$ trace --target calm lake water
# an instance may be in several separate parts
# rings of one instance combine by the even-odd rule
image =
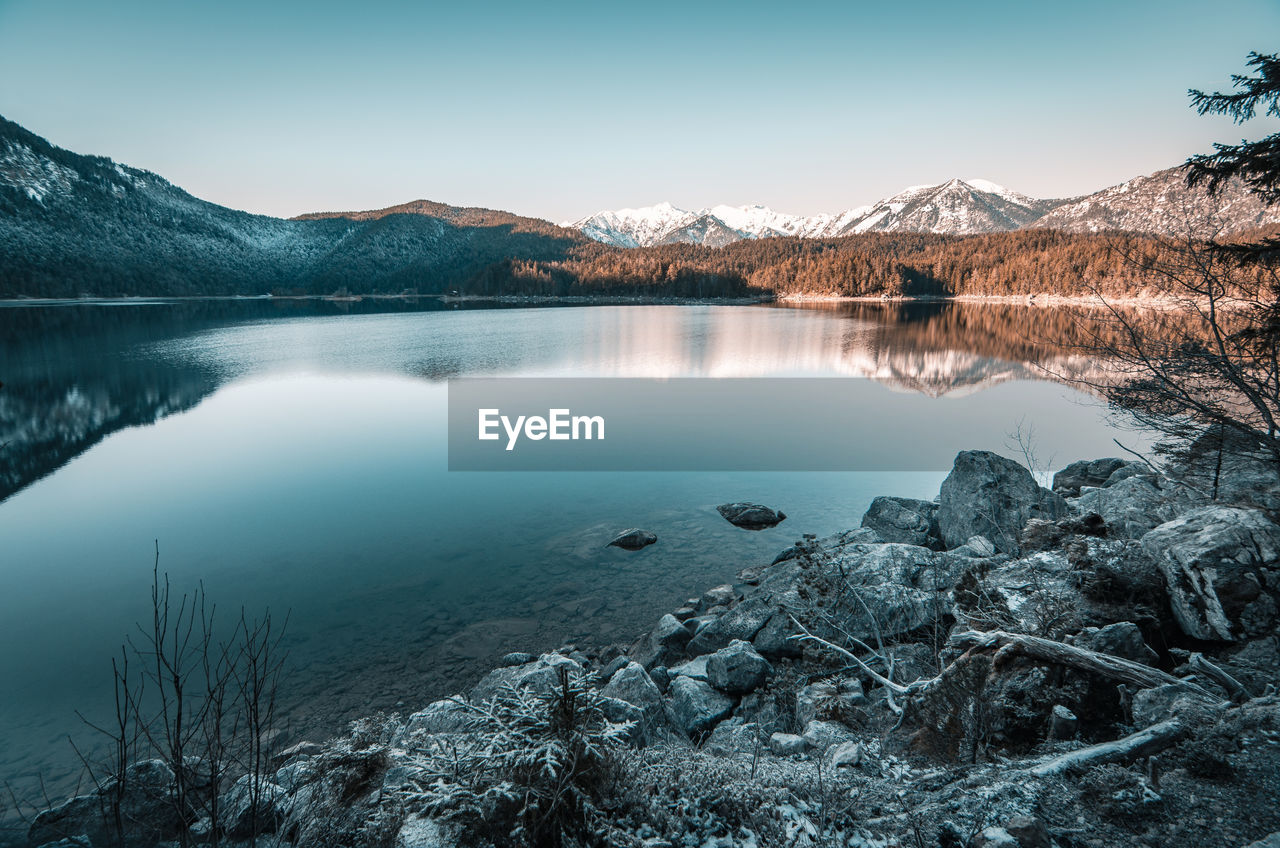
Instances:
[[[841,306],[676,306],[449,308],[435,302],[244,301],[0,307],[0,619],[0,778],[30,793],[39,774],[56,790],[68,787],[76,768],[65,737],[86,738],[75,710],[94,718],[109,715],[110,660],[135,622],[147,616],[154,545],[178,590],[201,581],[222,609],[290,611],[286,707],[294,737],[320,737],[375,709],[408,711],[469,685],[503,652],[629,642],[684,599],[769,559],[805,532],[824,534],[855,526],[877,493],[932,498],[947,470],[867,473],[449,473],[445,458],[446,380],[455,375],[677,377],[830,376],[875,382],[862,429],[930,419],[930,434],[949,451],[980,447],[1010,454],[1011,431],[1032,428],[1047,464],[1115,454],[1115,427],[1096,401],[1050,375],[1089,374],[1093,364],[1067,347],[1077,315],[1061,310],[989,305]],[[756,499],[789,514],[780,527],[757,533],[736,529],[716,515],[715,504]],[[660,543],[635,554],[603,546],[614,533],[631,525],[655,530]]]

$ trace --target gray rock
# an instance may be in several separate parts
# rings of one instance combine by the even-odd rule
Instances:
[[[682,607],[675,610],[672,614],[677,620],[683,623],[696,615],[696,610],[692,607]]]
[[[760,654],[769,658],[795,658],[803,655],[803,645],[800,632],[791,621],[786,612],[780,611],[770,617],[767,623],[752,639],[752,643]]]
[[[941,548],[941,536],[937,521],[938,505],[930,501],[897,497],[882,496],[874,498],[862,519],[861,526],[875,531],[884,542],[897,542],[934,548]]]
[[[614,546],[630,551],[635,551],[657,542],[657,536],[653,532],[636,528],[630,528],[617,535],[607,546]]]
[[[837,746],[830,752],[829,765],[833,770],[843,767],[856,767],[861,763],[863,756],[863,747],[860,742],[848,741]]]
[[[1174,716],[1187,699],[1191,697],[1186,689],[1175,684],[1167,684],[1162,686],[1140,689],[1133,694],[1131,704],[1133,723],[1136,727],[1147,727]]]
[[[464,731],[468,728],[470,712],[463,702],[463,695],[454,695],[449,698],[438,700],[430,704],[422,710],[410,715],[405,726],[405,735],[447,733]]]
[[[673,660],[684,655],[686,647],[693,635],[686,622],[679,621],[672,614],[667,614],[662,617],[646,639],[638,657],[642,665],[648,668],[661,664],[668,664]]]
[[[1052,481],[1052,490],[1064,497],[1077,497],[1082,487],[1101,487],[1119,469],[1127,464],[1124,459],[1113,457],[1093,460],[1083,460],[1072,463],[1055,474]]]
[[[1278,620],[1274,595],[1280,586],[1280,528],[1256,510],[1211,506],[1195,509],[1148,532],[1142,539],[1142,548],[1161,567],[1174,616],[1184,633],[1196,639],[1230,641],[1267,634]]]
[[[821,753],[834,746],[853,740],[854,736],[847,727],[837,722],[815,720],[808,722],[802,735],[807,747]]]
[[[672,667],[669,671],[671,678],[683,676],[702,681],[709,682],[707,667],[709,655],[703,655]]]
[[[532,662],[536,659],[532,654],[525,652],[512,652],[504,655],[499,661],[499,667],[509,667],[523,665]]]
[[[1061,496],[1039,486],[1029,471],[1017,462],[987,451],[963,451],[957,456],[952,470],[941,486],[937,522],[947,548],[960,547],[976,534],[986,536],[1000,552],[1016,554],[1021,530],[1029,518],[1056,519],[1067,513],[1067,506]]]
[[[1280,831],[1276,831],[1256,841],[1249,844],[1244,848],[1280,848]]]
[[[969,843],[970,848],[1021,848],[1020,841],[1003,827],[989,826],[979,832]]]
[[[703,749],[716,756],[729,756],[752,753],[767,745],[767,735],[755,722],[747,722],[735,715],[735,716],[718,724],[704,742]]]
[[[1146,645],[1139,627],[1131,622],[1117,622],[1101,628],[1087,627],[1069,640],[1073,644],[1098,652],[1136,661],[1151,665],[1159,658],[1156,652]]]
[[[728,584],[722,584],[706,591],[701,598],[701,604],[703,609],[711,609],[718,606],[730,606],[736,599],[736,594],[732,585]]]
[[[1147,474],[1140,476],[1130,476],[1106,487],[1085,491],[1071,502],[1072,507],[1081,513],[1094,512],[1103,518],[1111,535],[1117,538],[1137,539],[1156,526],[1171,520],[1202,504],[1203,498],[1187,487],[1166,479]]]
[[[631,661],[626,655],[619,655],[607,663],[598,673],[598,679],[602,681],[607,682],[620,670],[628,665]]]
[[[560,654],[552,653],[543,655],[533,662],[518,666],[495,669],[483,678],[470,692],[470,700],[476,702],[491,699],[505,687],[531,691],[537,694],[549,694],[559,686],[561,668],[572,674],[581,673],[581,666],[573,660]]]
[[[176,778],[171,770],[162,760],[152,759],[133,764],[126,769],[121,811],[129,844],[152,844],[159,840],[176,837],[185,826],[189,817],[175,807],[171,797]],[[69,835],[84,835],[94,844],[108,845],[114,842],[114,827],[105,817],[106,799],[114,793],[117,785],[114,780],[108,780],[98,794],[77,796],[36,816],[28,832],[28,840],[33,846],[59,841]]]
[[[670,680],[670,674],[668,668],[664,666],[657,666],[648,670],[651,679],[658,688],[665,694],[669,686]]]
[[[793,545],[784,549],[776,555],[770,564],[774,565],[797,558],[802,555],[803,549],[797,545]]]
[[[707,679],[710,684],[721,691],[731,694],[744,694],[754,690],[764,683],[766,677],[772,670],[770,665],[754,648],[750,643],[740,640],[734,640],[729,645],[710,655],[706,660]]]
[[[736,703],[734,699],[716,690],[706,682],[683,676],[677,676],[671,682],[668,693],[670,697],[666,705],[666,714],[672,725],[691,737],[698,737],[710,731],[721,721],[730,715]]]
[[[769,748],[776,756],[795,756],[805,752],[807,745],[803,737],[795,734],[781,733],[773,733],[769,739]]]
[[[687,648],[691,656],[710,653],[725,647],[736,639],[751,641],[778,609],[770,598],[758,592],[746,598],[727,613],[706,624],[689,642]]]
[[[605,697],[618,699],[633,705],[641,710],[647,715],[654,715],[662,712],[662,695],[660,690],[643,668],[637,662],[630,662],[611,677],[606,685],[600,690],[600,694]]]
[[[1137,461],[1128,461],[1116,469],[1099,487],[1106,488],[1114,485],[1125,479],[1136,476],[1154,476],[1153,470],[1145,463]]]
[[[255,804],[253,784],[249,775],[244,775],[222,797],[220,802],[225,815],[227,835],[234,839],[245,839],[257,833],[274,833],[287,813],[288,796],[284,789],[272,781],[260,779],[257,784],[257,796]]]
[[[716,510],[728,521],[736,526],[746,529],[757,530],[775,526],[787,517],[784,513],[759,504],[740,502],[719,505]]]

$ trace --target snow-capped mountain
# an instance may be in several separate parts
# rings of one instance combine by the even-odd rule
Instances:
[[[1041,217],[1061,201],[1040,200],[1013,192],[987,180],[952,180],[942,184],[912,187],[879,202],[838,213],[809,216],[783,214],[761,205],[735,207],[722,205],[695,211],[682,209],[666,202],[653,206],[602,212],[563,226],[577,228],[593,239],[617,246],[636,247],[680,243],[697,243],[718,246],[743,239],[791,236],[814,237],[835,237],[866,232],[939,232],[961,234],[1015,230]]]
[[[1176,167],[1133,179],[1087,196],[1061,204],[1029,225],[1082,233],[1117,230],[1177,236],[1187,235],[1212,236],[1218,232],[1227,233],[1280,222],[1280,207],[1266,207],[1237,179],[1223,184],[1217,194],[1211,197],[1203,187],[1187,188],[1184,168]]]

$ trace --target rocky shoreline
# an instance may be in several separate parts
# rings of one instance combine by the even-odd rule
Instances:
[[[1044,489],[1024,466],[996,454],[961,452],[934,502],[886,496],[875,499],[858,527],[821,540],[807,535],[766,564],[753,564],[666,615],[632,646],[564,646],[538,657],[513,652],[468,692],[437,701],[406,718],[375,716],[354,723],[347,736],[279,751],[256,784],[247,774],[221,787],[200,786],[200,762],[181,764],[186,784],[219,801],[214,822],[203,805],[174,806],[175,764],[156,758],[131,765],[124,779],[38,814],[28,833],[31,846],[111,845],[122,825],[129,845],[192,844],[395,846],[505,845],[716,846],[1022,846],[1280,846],[1280,525],[1280,481],[1267,466],[1240,460],[1167,469],[1115,458],[1072,463]],[[104,815],[108,799],[125,812],[114,826]]]

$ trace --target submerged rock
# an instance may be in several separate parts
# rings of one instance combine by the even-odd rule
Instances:
[[[736,526],[746,529],[758,530],[775,526],[787,518],[784,513],[759,504],[740,502],[719,505],[716,510],[728,521]]]
[[[630,551],[635,551],[657,542],[657,536],[653,532],[636,528],[632,528],[622,532],[606,545],[620,548]]]
[[[1018,554],[1018,540],[1025,524],[1032,518],[1054,520],[1066,514],[1067,506],[1062,497],[1040,486],[1026,468],[1012,460],[987,451],[963,451],[957,456],[952,470],[941,486],[937,519],[942,538],[948,548],[960,547],[975,535],[986,536],[1000,553]]]

